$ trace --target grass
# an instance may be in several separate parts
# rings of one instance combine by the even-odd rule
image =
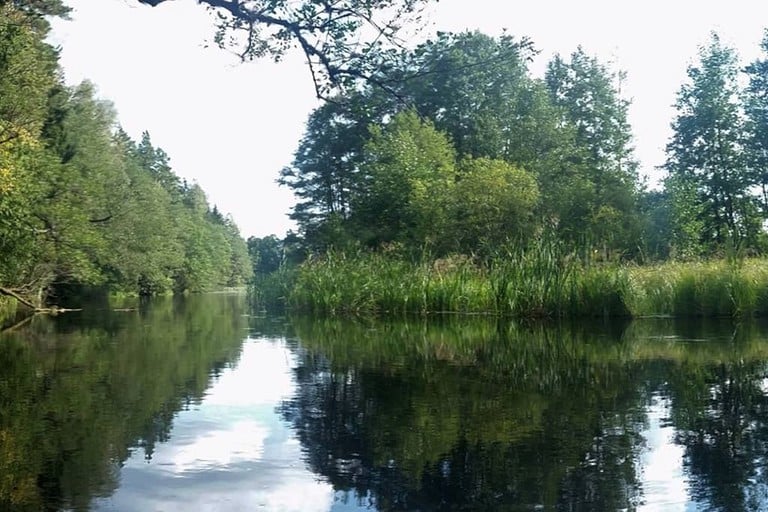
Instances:
[[[426,262],[413,262],[380,253],[364,253],[353,255],[334,253],[308,261],[293,271],[283,270],[262,280],[254,289],[258,302],[266,307],[283,306],[293,310],[326,315],[468,313],[534,318],[675,316],[680,317],[745,317],[768,316],[768,259],[724,260],[684,263],[672,262],[647,266],[623,265],[590,261],[567,254],[554,245],[542,245],[526,251],[520,250],[498,254],[483,265],[461,256]]]

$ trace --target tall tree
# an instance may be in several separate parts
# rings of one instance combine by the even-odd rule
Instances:
[[[358,169],[362,156],[362,149],[370,134],[368,128],[371,119],[358,108],[365,100],[359,96],[353,96],[343,103],[331,102],[323,104],[310,115],[304,135],[295,154],[292,164],[281,171],[278,183],[291,188],[299,200],[294,207],[290,217],[298,223],[305,238],[310,247],[322,250],[330,246],[337,246],[346,239],[345,224],[351,213],[351,200],[358,174]]]
[[[396,115],[385,127],[372,127],[372,136],[365,149],[365,159],[362,165],[365,180],[355,198],[353,221],[359,233],[365,233],[363,239],[370,245],[377,246],[383,243],[398,242],[411,249],[419,249],[427,245],[434,246],[443,243],[448,225],[450,203],[455,181],[455,152],[447,137],[436,129],[430,121],[422,121],[412,110]]]
[[[528,76],[527,63],[537,53],[528,39],[518,40],[507,34],[494,38],[478,32],[439,33],[437,38],[426,42],[404,56],[400,72],[403,77],[399,90],[400,97],[415,108],[422,116],[432,119],[438,129],[448,133],[459,155],[478,157],[499,158],[525,166],[533,159],[527,155],[538,147],[530,135],[531,119],[536,117],[536,105],[530,102],[532,82]]]
[[[749,79],[748,85],[745,92],[745,110],[747,118],[747,156],[753,181],[760,189],[760,203],[762,211],[763,219],[768,219],[768,57],[768,30],[766,30],[761,45],[763,53],[763,58],[758,58],[747,66],[745,70]]]
[[[567,209],[571,214],[559,219],[565,232],[585,233],[596,242],[616,247],[629,247],[636,236],[636,193],[638,185],[637,166],[633,153],[631,128],[627,119],[629,101],[622,97],[619,90],[623,74],[614,72],[579,47],[567,61],[558,55],[548,64],[545,79],[552,103],[559,109],[562,120],[573,128],[575,149],[570,153],[568,171],[563,182],[582,193],[574,195],[580,203]]]
[[[732,242],[741,243],[753,238],[756,230],[752,199],[748,193],[751,182],[744,154],[744,121],[741,111],[738,81],[738,59],[735,51],[723,44],[714,32],[708,44],[700,49],[699,62],[688,67],[689,82],[681,86],[676,103],[677,115],[672,124],[674,133],[667,147],[667,160],[665,165],[672,194],[693,195],[697,206],[689,208],[687,198],[672,201],[675,206],[673,227],[678,230],[700,221],[702,229],[699,242],[704,250],[714,250]],[[696,252],[696,245],[676,248],[684,254]]]
[[[292,166],[282,171],[280,182],[290,187],[301,198],[292,215],[297,221],[309,247],[319,249],[332,245],[344,245],[344,239],[365,238],[350,221],[361,202],[354,197],[369,178],[366,173],[371,167],[362,165],[364,147],[370,136],[369,125],[382,125],[409,105],[421,118],[430,120],[436,129],[446,134],[460,157],[485,158],[504,161],[516,168],[526,170],[538,178],[554,175],[549,169],[560,167],[567,151],[570,129],[563,129],[551,105],[544,84],[528,77],[527,60],[535,53],[530,42],[505,35],[497,39],[474,31],[458,34],[440,33],[435,41],[429,41],[402,55],[402,61],[392,75],[398,77],[394,94],[383,93],[374,86],[339,97],[336,102],[323,105],[312,114]]]

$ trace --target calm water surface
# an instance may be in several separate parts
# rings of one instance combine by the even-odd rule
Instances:
[[[244,296],[215,295],[144,303],[135,312],[96,308],[52,318],[42,317],[0,336],[0,510],[199,511],[581,510],[738,511],[768,510],[768,326],[757,323],[645,321],[628,324],[581,323],[546,325],[466,318],[379,322],[265,318],[248,315]]]

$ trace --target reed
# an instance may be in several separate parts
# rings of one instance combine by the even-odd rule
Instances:
[[[768,316],[768,259],[728,260],[683,263],[671,262],[647,266],[597,262],[568,253],[555,244],[541,244],[525,250],[511,250],[496,254],[487,261],[480,263],[462,255],[430,261],[412,261],[380,253],[332,253],[308,261],[292,271],[283,270],[256,285],[256,293],[262,305],[284,305],[293,310],[328,315],[363,314],[398,314],[471,313],[518,317],[564,318],[569,317],[633,317],[656,316],[701,317],[741,317]]]

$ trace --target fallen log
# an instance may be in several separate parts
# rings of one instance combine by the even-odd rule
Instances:
[[[33,310],[37,311],[39,308],[35,305],[26,299],[22,297],[15,292],[9,289],[0,286],[0,294],[11,297],[15,299],[20,303],[24,305]]]
[[[63,308],[53,305],[49,307],[38,307],[12,290],[0,286],[0,294],[12,297],[35,313],[51,314],[55,315],[56,314],[65,312],[82,311],[82,309],[75,309]]]

